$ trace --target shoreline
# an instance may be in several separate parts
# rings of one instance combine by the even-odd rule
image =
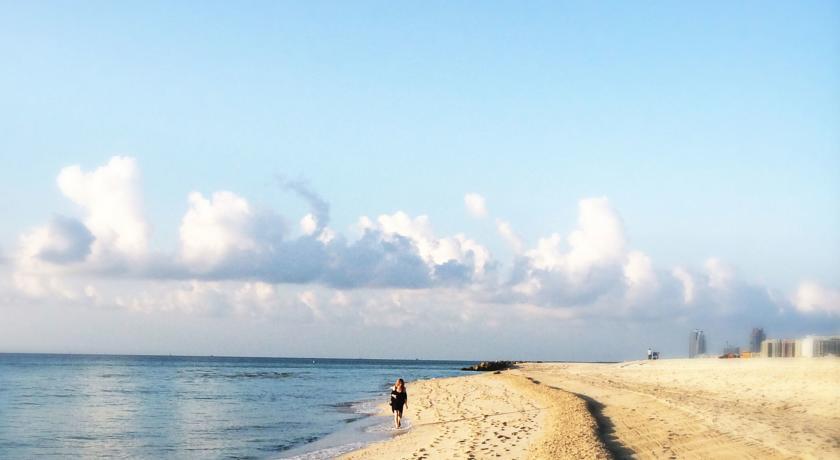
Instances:
[[[423,459],[465,457],[486,458],[610,458],[609,454],[597,435],[597,423],[586,407],[586,402],[572,394],[540,385],[513,370],[497,373],[492,372],[463,376],[419,381],[408,383],[409,405],[405,415],[412,421],[412,429],[405,434],[345,454],[338,458],[346,460],[364,459],[409,458]]]
[[[315,440],[295,447],[279,455],[276,459],[293,460],[310,460],[331,459],[351,452],[360,450],[372,444],[384,442],[406,433],[410,430],[410,425],[402,430],[395,430],[391,428],[393,421],[392,417],[385,410],[388,406],[381,403],[381,398],[354,401],[347,406],[358,408],[351,413],[358,414],[357,418],[349,420],[346,425]]]
[[[376,442],[338,457],[345,460],[398,458],[413,459],[450,458],[676,458],[680,457],[813,458],[840,457],[840,398],[836,397],[840,373],[840,358],[811,358],[803,359],[699,360],[675,359],[633,361],[611,364],[577,363],[520,363],[514,370],[408,382],[409,404],[406,415],[414,425],[407,433],[388,440]]]

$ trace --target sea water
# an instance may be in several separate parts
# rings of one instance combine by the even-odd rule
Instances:
[[[410,380],[460,375],[466,363],[451,361],[145,356],[7,354],[0,354],[0,458],[70,457],[217,458],[326,458],[393,435],[389,418],[375,416],[378,405],[388,401],[388,390],[398,376]]]

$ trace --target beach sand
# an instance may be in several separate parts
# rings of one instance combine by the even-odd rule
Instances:
[[[389,441],[372,445],[365,449],[348,454],[344,459],[419,459],[480,458],[608,458],[609,454],[598,438],[596,422],[587,409],[585,402],[573,395],[536,384],[521,375],[488,373],[464,377],[421,381],[408,384],[409,406],[404,412],[411,422],[410,431]]]
[[[410,405],[406,413],[413,427],[405,434],[344,456],[349,459],[501,458],[840,458],[840,358],[799,359],[709,359],[640,361],[612,364],[529,363],[502,373],[413,382],[409,384]]]

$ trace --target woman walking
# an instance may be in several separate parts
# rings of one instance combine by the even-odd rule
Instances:
[[[404,406],[407,407],[407,393],[405,389],[405,384],[402,378],[399,378],[392,389],[390,399],[390,404],[394,415],[395,429],[401,429],[401,422]]]

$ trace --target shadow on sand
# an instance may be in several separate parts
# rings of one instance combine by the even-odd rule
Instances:
[[[598,427],[599,436],[604,443],[606,447],[616,459],[627,459],[634,458],[635,451],[622,444],[615,434],[614,424],[608,417],[603,414],[604,405],[596,400],[583,394],[576,393],[572,393],[586,402],[588,410],[596,420]],[[525,377],[535,384],[541,384],[540,381],[531,377]],[[551,388],[563,391],[568,391],[558,387],[548,386]]]
[[[635,453],[633,450],[621,443],[615,434],[615,425],[608,417],[603,414],[604,405],[592,398],[582,394],[572,393],[585,401],[590,412],[595,418],[597,423],[600,437],[609,451],[611,452],[616,459],[625,459],[634,458]]]

